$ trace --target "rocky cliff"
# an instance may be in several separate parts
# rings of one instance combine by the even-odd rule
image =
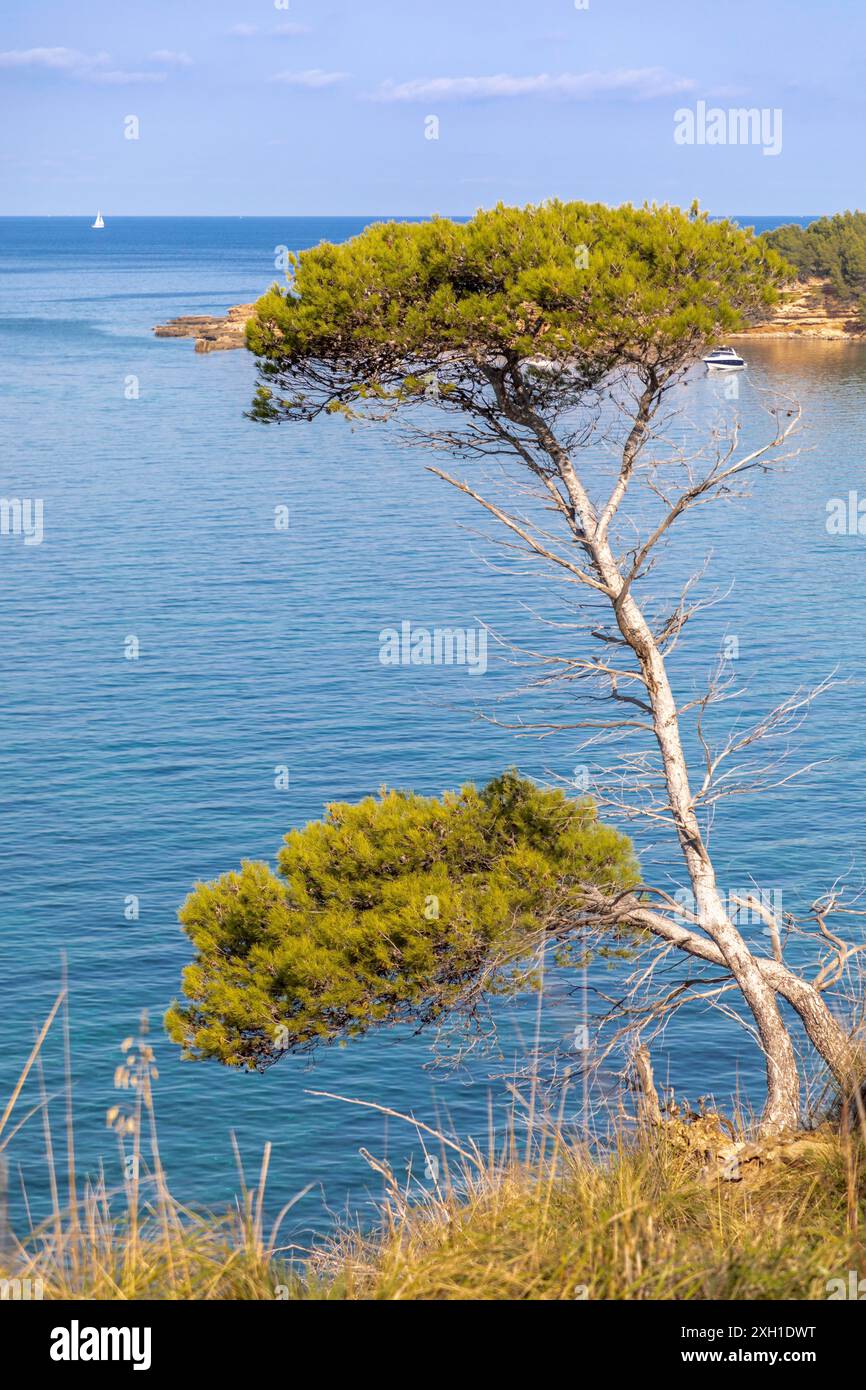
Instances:
[[[156,326],[153,331],[157,337],[195,338],[195,351],[203,353],[245,347],[245,326],[254,309],[254,303],[233,306],[224,317],[208,315],[189,315],[176,318],[163,325]]]
[[[842,302],[833,292],[829,282],[819,279],[812,279],[790,285],[766,319],[737,334],[727,334],[731,338],[759,337],[777,339],[852,339],[866,336],[866,325],[857,318],[856,307]]]

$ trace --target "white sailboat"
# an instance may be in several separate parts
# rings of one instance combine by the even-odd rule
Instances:
[[[98,210],[95,221],[91,225],[93,229],[99,229],[104,228],[105,224],[100,210]]]

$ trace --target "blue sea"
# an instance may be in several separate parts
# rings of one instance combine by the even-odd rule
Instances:
[[[477,716],[512,722],[521,700],[499,700],[525,678],[492,642],[489,671],[381,665],[378,633],[399,623],[468,628],[484,622],[508,640],[568,651],[560,593],[495,549],[494,533],[466,500],[425,470],[426,457],[383,429],[353,429],[342,420],[268,429],[244,418],[254,389],[254,362],[244,351],[197,355],[190,340],[156,340],[151,328],[178,314],[216,313],[257,296],[276,278],[275,252],[353,236],[366,222],[353,218],[109,219],[103,233],[79,219],[0,219],[0,423],[3,496],[44,499],[44,541],[0,538],[0,777],[0,923],[0,1100],[4,1103],[68,969],[77,1167],[120,1186],[121,1164],[105,1111],[125,1098],[113,1088],[121,1044],[147,1012],[158,1064],[156,1107],[163,1161],[179,1198],[219,1208],[238,1190],[232,1131],[251,1175],[271,1140],[270,1203],[275,1209],[307,1187],[283,1230],[302,1244],[342,1215],[368,1223],[382,1187],[358,1150],[384,1157],[398,1174],[423,1172],[423,1149],[410,1123],[309,1093],[312,1089],[370,1101],[479,1141],[506,1126],[512,1102],[504,1076],[523,1070],[533,1046],[566,1048],[585,1005],[595,1021],[623,986],[617,970],[595,972],[590,989],[552,970],[544,997],[501,1011],[501,1055],[474,1053],[460,1067],[434,1066],[430,1037],[386,1033],[309,1060],[289,1057],[262,1076],[180,1061],[160,1022],[191,953],[175,914],[192,885],[255,857],[272,861],[285,831],[320,815],[326,801],[359,798],[386,783],[434,794],[511,766],[556,785],[587,761],[575,730],[537,741]],[[750,343],[739,403],[746,441],[765,437],[765,391],[799,397],[804,409],[803,452],[786,473],[756,476],[753,497],[699,513],[672,547],[670,582],[707,564],[705,591],[715,599],[690,625],[674,668],[683,699],[697,688],[732,634],[744,719],[838,667],[849,680],[825,696],[796,738],[803,762],[820,763],[789,788],[720,805],[711,840],[728,885],[783,889],[785,909],[801,907],[840,874],[855,883],[863,839],[866,538],[826,533],[826,501],[863,485],[866,349],[850,345]],[[717,1012],[695,1004],[653,1045],[657,1074],[683,1094],[761,1101],[761,1065],[747,1033]],[[47,1196],[41,1113],[32,1114],[7,1147],[12,1187],[41,1212]],[[64,1116],[62,1033],[55,1025],[44,1050],[45,1085],[58,1144]],[[680,404],[698,430],[725,408],[716,383],[696,372]],[[656,835],[636,830],[648,866],[667,863]],[[40,1101],[35,1069],[14,1112],[19,1119]],[[564,688],[551,697],[557,713],[580,711],[579,694]],[[614,1094],[619,1063],[611,1057],[602,1078]],[[289,529],[274,526],[278,507],[289,508]]]

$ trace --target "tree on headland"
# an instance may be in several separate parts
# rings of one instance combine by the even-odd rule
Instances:
[[[764,233],[762,238],[769,247],[785,258],[801,278],[820,278],[829,281],[836,295],[845,303],[856,307],[861,318],[866,322],[866,213],[850,211],[814,220],[806,226],[787,224]]]
[[[669,660],[699,606],[691,587],[655,598],[648,589],[669,536],[694,508],[743,492],[754,473],[784,460],[799,418],[797,408],[769,408],[767,442],[743,450],[736,422],[694,447],[664,414],[667,403],[703,347],[769,302],[787,274],[783,261],[765,244],[735,226],[669,207],[642,208],[554,202],[524,209],[497,207],[465,223],[377,224],[343,245],[324,244],[295,256],[290,286],[265,294],[248,329],[248,346],[259,358],[260,382],[251,413],[261,421],[309,421],[324,413],[356,419],[401,421],[417,440],[477,466],[495,461],[514,482],[513,505],[436,466],[431,471],[470,498],[506,529],[507,542],[561,578],[573,600],[581,644],[561,658],[542,656],[545,682],[557,675],[575,695],[573,721],[593,746],[612,746],[618,765],[598,803],[671,833],[693,901],[686,911],[658,886],[615,874],[576,873],[563,861],[558,891],[555,835],[547,853],[524,821],[508,829],[529,871],[495,938],[482,903],[499,870],[488,865],[482,891],[473,857],[453,859],[445,910],[423,928],[417,918],[423,873],[407,908],[403,866],[362,823],[377,817],[370,803],[301,833],[324,849],[352,823],[345,877],[332,857],[327,875],[300,855],[291,835],[280,861],[282,882],[258,865],[197,888],[182,914],[198,954],[183,983],[189,1003],[173,1007],[169,1029],[189,1054],[260,1066],[280,1053],[405,1017],[434,1019],[501,977],[495,963],[549,932],[558,944],[632,939],[713,967],[712,981],[690,977],[679,990],[657,987],[636,1026],[657,1027],[699,987],[704,1000],[738,990],[767,1063],[763,1132],[793,1129],[799,1122],[799,1076],[792,1039],[778,1001],[787,1000],[840,1087],[850,1086],[859,1062],[854,1047],[822,996],[831,973],[812,983],[784,963],[784,926],[762,905],[771,952],[763,955],[746,942],[718,880],[707,840],[707,823],[720,798],[790,779],[774,757],[749,764],[759,739],[782,739],[801,719],[815,692],[796,693],[752,728],[714,743],[708,727],[714,706],[731,695],[723,672],[699,696],[676,697]],[[409,799],[383,802],[397,838],[412,835],[412,817],[445,814]],[[359,1025],[350,981],[358,942],[376,977]],[[833,897],[815,907],[815,921],[842,969],[847,948],[825,928]],[[405,911],[415,914],[415,941],[408,953],[388,933]],[[307,983],[282,962],[309,951]],[[687,724],[701,753],[695,773],[685,756]],[[538,872],[540,899],[525,903],[533,872]],[[461,898],[464,870],[478,891]],[[644,986],[654,976],[642,961]]]

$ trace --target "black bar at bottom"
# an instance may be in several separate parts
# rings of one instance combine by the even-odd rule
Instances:
[[[772,1377],[803,1366],[826,1374],[849,1367],[864,1325],[858,1309],[838,1305],[863,1300],[843,1297],[825,1302],[722,1303],[668,1302],[600,1302],[547,1303],[534,1309],[511,1303],[501,1337],[496,1335],[496,1305],[490,1305],[494,1336],[491,1342],[486,1305],[475,1304],[455,1361],[440,1339],[444,1318],[462,1321],[461,1304],[415,1310],[405,1304],[375,1312],[370,1305],[327,1303],[164,1303],[0,1301],[0,1331],[6,1357],[49,1379],[100,1378],[100,1373],[172,1376],[192,1372],[200,1385],[211,1374],[223,1382],[231,1368],[246,1366],[251,1380],[289,1377],[301,1351],[309,1371],[311,1357],[329,1379],[344,1365],[352,1374],[381,1357],[391,1363],[388,1376],[419,1373],[465,1375],[472,1358],[487,1369],[522,1346],[523,1356],[538,1355],[521,1340],[525,1333],[543,1330],[568,1341],[548,1344],[551,1355],[556,1348],[601,1373],[680,1374],[687,1380],[715,1366],[729,1372],[759,1367]],[[420,1334],[431,1342],[418,1341],[412,1354],[389,1339],[421,1317]]]

